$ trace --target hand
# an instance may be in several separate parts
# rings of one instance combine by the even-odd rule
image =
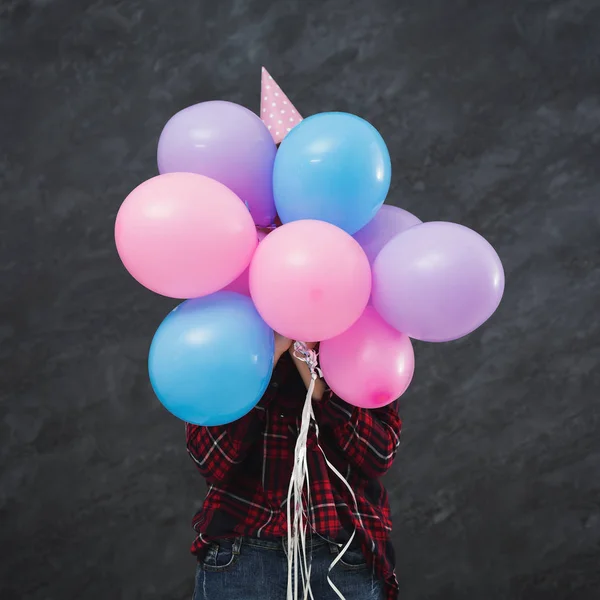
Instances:
[[[320,342],[303,342],[309,350],[314,350],[318,344]],[[294,354],[294,344],[293,342],[290,348],[290,353]]]
[[[297,357],[294,351],[294,345],[292,344],[289,350],[295,365],[307,389],[310,387],[313,378],[313,374],[310,369],[304,358]],[[314,386],[312,399],[316,401],[321,401],[325,392],[325,385],[322,379],[318,378],[314,381]],[[318,343],[317,342],[304,343],[309,350],[314,350]]]
[[[275,331],[275,357],[276,361],[286,352],[291,348],[292,344],[292,340],[283,336]]]

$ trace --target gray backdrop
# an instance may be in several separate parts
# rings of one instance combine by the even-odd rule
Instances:
[[[505,299],[493,319],[466,340],[440,345],[416,344],[417,372],[402,403],[403,447],[387,482],[391,490],[402,599],[596,599],[600,597],[599,223],[600,219],[600,0],[282,0],[270,3],[266,0],[3,0],[0,6],[1,395],[0,592],[2,599],[189,599],[193,580],[190,517],[203,497],[203,485],[184,449],[184,425],[168,414],[151,393],[145,363],[150,340],[161,319],[175,303],[144,290],[122,269],[113,244],[114,217],[127,192],[156,173],[155,152],[160,129],[173,113],[195,102],[221,97],[259,110],[260,66],[265,65],[304,115],[342,109],[365,117],[383,133],[394,162],[391,201],[427,220],[455,220],[482,233],[497,249],[508,273]]]

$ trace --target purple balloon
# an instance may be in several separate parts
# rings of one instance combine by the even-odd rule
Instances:
[[[505,280],[503,266],[494,248],[479,233],[458,224],[446,222],[428,222],[411,228],[397,236],[382,249],[374,263],[372,296],[375,309],[392,327],[414,339],[431,342],[443,342],[461,338],[479,327],[495,312],[503,295]]]
[[[276,145],[267,128],[258,116],[241,105],[224,101],[209,101],[190,106],[174,115],[165,125],[159,140],[157,157],[160,174],[172,172],[190,172],[204,175],[223,183],[246,203],[256,224],[260,226],[267,226],[273,223],[276,213],[273,195],[273,167],[276,151]]]
[[[422,222],[419,218],[405,210],[395,206],[389,205],[383,205],[370,222],[353,236],[355,240],[359,243],[365,252],[372,266],[378,254],[389,241],[400,233]]]

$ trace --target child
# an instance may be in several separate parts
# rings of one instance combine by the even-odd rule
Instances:
[[[287,496],[302,408],[311,376],[308,366],[294,355],[292,341],[276,334],[275,370],[267,391],[256,407],[241,419],[227,425],[206,427],[187,424],[187,450],[207,482],[208,491],[201,510],[194,516],[193,525],[198,535],[191,549],[198,559],[194,600],[285,600],[287,587]],[[390,468],[398,447],[401,424],[396,403],[377,410],[366,410],[349,405],[327,391],[323,381],[318,379],[313,396],[315,417],[319,427],[318,443],[329,461],[345,478],[355,493],[358,513],[348,489],[328,467],[318,446],[314,427],[310,431],[307,446],[311,507],[307,516],[310,526],[307,542],[311,556],[311,586],[314,600],[339,600],[327,581],[328,568],[355,529],[356,533],[353,544],[331,571],[330,578],[346,600],[396,600],[398,591],[394,568],[394,551],[390,540],[391,522],[387,492],[378,479]]]

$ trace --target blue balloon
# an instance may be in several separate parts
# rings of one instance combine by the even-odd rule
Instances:
[[[362,228],[372,219],[383,204],[390,187],[391,175],[391,161],[385,142],[377,130],[365,120],[347,113],[334,112],[316,114],[300,122],[284,139],[275,157],[273,177],[275,203],[278,215],[283,223],[305,219],[316,219],[332,223],[352,235]]]
[[[149,373],[152,386],[161,403],[174,415],[189,423],[206,426],[222,425],[236,420],[249,412],[262,397],[272,376],[274,352],[274,334],[259,315],[250,298],[233,292],[222,291],[205,297],[185,301],[171,312],[160,325],[152,341],[149,356]]]

